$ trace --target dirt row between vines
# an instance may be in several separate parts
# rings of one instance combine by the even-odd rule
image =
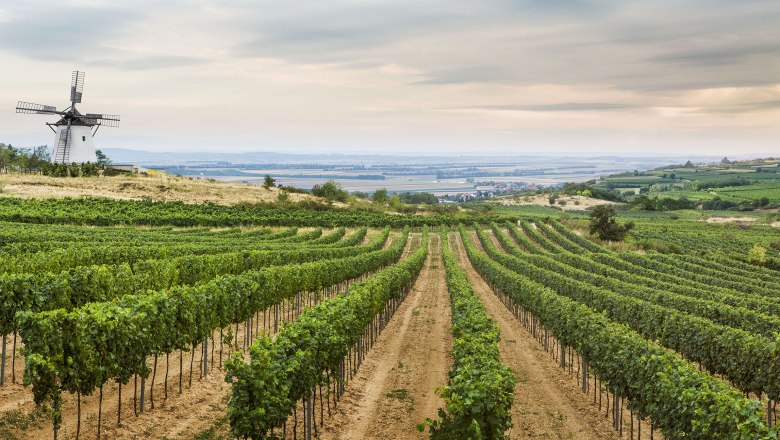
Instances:
[[[381,334],[356,375],[346,387],[346,392],[332,418],[327,418],[319,438],[327,440],[344,439],[417,439],[428,438],[427,434],[417,432],[415,426],[426,418],[435,418],[438,408],[443,405],[443,400],[435,394],[435,389],[446,385],[448,371],[452,362],[450,353],[452,346],[450,304],[441,261],[439,235],[431,234],[430,252],[425,264],[411,291]]]
[[[195,357],[192,372],[192,387],[189,386],[190,365],[192,352],[183,352],[183,392],[179,394],[179,373],[180,351],[172,352],[169,359],[168,398],[164,399],[165,386],[163,382],[165,373],[166,359],[165,355],[158,357],[158,367],[154,389],[155,409],[151,409],[150,400],[151,373],[146,383],[145,412],[135,415],[133,408],[134,380],[122,386],[121,425],[117,425],[119,389],[116,383],[108,383],[104,386],[102,406],[101,438],[133,440],[166,438],[171,439],[190,439],[196,434],[212,426],[215,421],[225,416],[230,385],[225,382],[225,372],[219,368],[219,330],[214,332],[215,342],[213,369],[211,369],[211,341],[209,341],[209,374],[201,377],[200,371],[201,345],[195,347]],[[32,390],[21,386],[24,359],[19,356],[16,360],[17,384],[11,384],[9,380],[0,390],[1,402],[0,427],[4,420],[23,420],[8,427],[6,432],[19,438],[52,439],[53,435],[51,418],[39,414],[29,423],[35,413]],[[93,395],[81,397],[81,425],[80,438],[96,438],[99,401],[97,390]],[[75,438],[77,422],[77,396],[63,392],[62,425],[59,432],[59,439]],[[265,313],[261,312],[252,327],[254,339],[256,329],[273,332],[273,307]],[[296,319],[294,303],[282,303],[279,314],[280,324],[287,321],[288,311],[291,319]],[[240,348],[244,345],[246,324],[240,323],[237,332],[235,326],[231,326]],[[231,350],[225,344],[221,358],[222,364],[229,357]],[[410,237],[402,258],[408,254],[414,240]],[[153,357],[149,357],[148,366],[153,368]],[[0,438],[6,434],[0,429]]]
[[[488,313],[499,325],[501,334],[500,351],[501,360],[515,372],[517,382],[512,410],[513,426],[509,433],[510,439],[525,439],[534,438],[592,440],[621,438],[612,428],[609,422],[579,389],[575,380],[561,370],[543,348],[493,293],[489,286],[475,270],[468,260],[459,234],[453,232],[449,238],[453,249],[472,284],[475,293],[485,305]]]

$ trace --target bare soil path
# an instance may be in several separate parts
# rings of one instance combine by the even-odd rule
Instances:
[[[417,432],[415,426],[426,418],[436,418],[438,407],[443,406],[443,400],[434,393],[435,389],[447,384],[447,372],[451,365],[451,315],[449,297],[444,278],[444,269],[441,263],[439,235],[431,234],[430,252],[424,267],[411,292],[380,336],[365,360],[358,373],[349,384],[336,412],[331,419],[325,419],[325,429],[320,431],[320,439],[426,439],[429,435]]]
[[[501,360],[513,369],[517,378],[512,416],[514,426],[509,433],[511,439],[567,439],[586,440],[619,439],[618,434],[613,431],[609,422],[577,387],[576,381],[558,367],[555,362],[532,336],[494,294],[488,285],[475,270],[467,259],[459,234],[452,233],[449,238],[463,268],[467,273],[475,292],[485,305],[488,312],[499,324],[501,333],[500,352]]]

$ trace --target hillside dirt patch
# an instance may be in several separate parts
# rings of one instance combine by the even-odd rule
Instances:
[[[279,192],[278,188],[266,189],[258,185],[228,183],[205,179],[172,176],[160,173],[149,175],[130,175],[72,178],[57,178],[39,175],[9,174],[0,174],[0,186],[2,194],[25,198],[40,199],[54,197],[101,197],[132,200],[149,199],[160,201],[181,201],[187,203],[214,203],[224,205],[244,203],[271,202],[276,201]],[[289,193],[290,201],[297,202],[304,200],[318,200],[320,199],[306,194]]]
[[[439,407],[444,405],[443,400],[434,393],[435,389],[447,384],[447,371],[452,363],[450,352],[452,347],[450,304],[441,261],[439,235],[431,234],[430,252],[424,267],[413,288],[392,319],[380,335],[356,375],[346,387],[346,392],[332,418],[325,418],[325,427],[321,429],[319,438],[332,440],[341,439],[424,439],[430,435],[416,431],[416,425],[427,418],[435,418]]]
[[[756,218],[748,217],[710,217],[705,220],[708,223],[722,224],[726,223],[741,222],[756,222]]]
[[[553,207],[561,209],[565,211],[582,211],[599,205],[614,204],[613,202],[576,195],[560,195],[552,206],[549,202],[549,195],[539,194],[523,196],[520,195],[498,200],[497,203],[504,206],[528,206],[532,205],[541,206]],[[562,206],[559,201],[566,202]]]

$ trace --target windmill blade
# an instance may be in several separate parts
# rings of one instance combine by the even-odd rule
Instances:
[[[120,120],[120,115],[94,114],[86,113],[82,119],[86,123],[89,125],[100,125],[110,127],[117,127]]]
[[[83,90],[84,81],[84,77],[85,73],[80,71],[73,71],[72,75],[71,92],[71,101],[74,103],[81,103]]]
[[[18,101],[16,109],[16,113],[31,114],[63,114],[62,112],[58,112],[55,106],[44,105],[22,101]]]

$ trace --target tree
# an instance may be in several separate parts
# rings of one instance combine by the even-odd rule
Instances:
[[[438,200],[435,195],[431,193],[421,192],[417,193],[406,192],[398,194],[400,198],[404,203],[411,204],[423,204],[434,205],[438,203]]]
[[[95,153],[97,159],[97,163],[103,166],[111,165],[112,161],[100,150],[96,150]]]
[[[404,210],[405,209],[405,205],[401,199],[398,195],[399,194],[393,194],[388,200],[388,204],[395,210],[400,212]]]
[[[694,165],[689,159],[684,165],[685,168],[694,168]]]
[[[46,145],[33,147],[33,151],[29,161],[29,167],[32,169],[42,169],[51,162],[51,155]]]
[[[731,164],[731,161],[726,157],[725,157],[719,162],[723,165],[727,165]]]
[[[614,207],[609,205],[599,205],[594,208],[590,215],[590,233],[595,235],[602,240],[613,241],[622,241],[630,230],[635,226],[633,222],[628,222],[622,225],[617,223],[616,218],[616,211]]]
[[[334,179],[330,179],[321,185],[314,185],[311,191],[313,195],[327,199],[330,202],[334,201],[347,202],[349,194],[345,191],[342,188]]]
[[[388,196],[388,192],[386,188],[380,188],[375,191],[372,196],[372,202],[378,204],[383,205],[388,202],[387,201]]]
[[[265,175],[263,185],[261,186],[267,190],[276,185],[276,181],[273,177],[269,175]]]

